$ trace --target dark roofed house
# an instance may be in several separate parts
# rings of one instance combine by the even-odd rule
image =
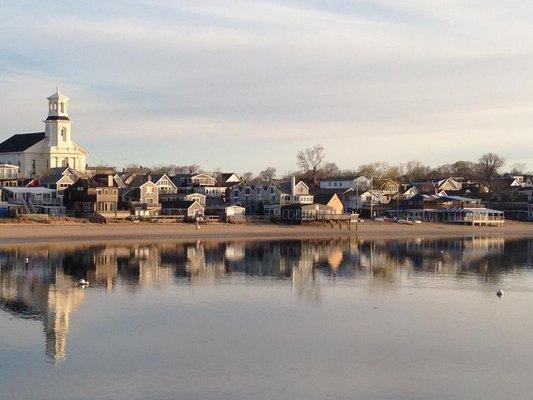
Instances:
[[[98,214],[111,217],[116,214],[118,201],[118,189],[114,183],[113,178],[110,174],[106,179],[81,178],[64,190],[64,195],[63,200],[68,211],[78,217],[86,217],[93,216]]]
[[[320,193],[314,195],[314,203],[325,205],[333,208],[335,214],[344,214],[344,205],[337,193]]]

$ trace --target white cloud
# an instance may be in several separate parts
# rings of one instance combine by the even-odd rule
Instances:
[[[443,162],[448,158],[475,158],[483,151],[505,151],[507,158],[533,163],[523,151],[533,147],[530,137],[533,97],[532,7],[530,2],[472,1],[441,2],[382,0],[363,10],[363,2],[235,1],[96,2],[90,6],[53,2],[45,7],[39,2],[11,3],[0,9],[2,43],[0,47],[0,99],[5,106],[0,111],[4,131],[27,130],[30,125],[39,129],[45,108],[41,105],[58,80],[64,83],[71,99],[76,131],[90,144],[89,151],[100,160],[98,141],[121,141],[123,147],[115,152],[142,153],[139,143],[142,136],[162,146],[171,141],[190,140],[191,146],[232,145],[240,150],[249,170],[264,167],[262,146],[285,156],[276,161],[281,168],[292,168],[296,149],[317,142],[327,143],[330,158],[347,167],[383,155],[382,146],[394,148],[390,160],[421,158],[428,162]],[[238,163],[215,152],[211,162],[230,168]],[[184,153],[176,146],[172,158],[188,157],[196,153]],[[462,146],[450,144],[428,147],[427,140],[433,143],[458,141]],[[146,162],[159,162],[157,153],[151,153]],[[129,150],[126,135],[136,137]],[[347,150],[356,148],[359,154],[356,158]],[[498,144],[500,137],[506,137],[505,147]],[[119,162],[125,157],[108,154]]]

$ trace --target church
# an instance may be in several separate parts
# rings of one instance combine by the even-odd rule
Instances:
[[[48,116],[44,122],[45,126],[44,132],[17,134],[0,143],[0,164],[4,163],[18,166],[21,175],[25,177],[34,177],[44,175],[48,169],[58,167],[70,167],[80,172],[85,172],[88,153],[72,140],[71,127],[71,122],[68,116],[68,104],[69,98],[59,92],[59,86],[55,93],[48,97]]]

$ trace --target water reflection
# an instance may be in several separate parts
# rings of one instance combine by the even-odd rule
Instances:
[[[480,285],[495,284],[504,276],[525,271],[533,265],[533,239],[505,240],[501,238],[483,238],[428,240],[424,239],[368,241],[351,239],[320,239],[296,241],[241,242],[219,242],[201,241],[186,243],[99,245],[75,248],[45,247],[31,248],[11,247],[0,250],[0,305],[3,311],[19,318],[38,320],[43,324],[46,354],[50,360],[56,362],[65,358],[70,316],[93,290],[113,292],[118,286],[133,293],[148,287],[161,287],[171,285],[203,285],[247,279],[277,281],[286,286],[291,286],[297,300],[317,305],[321,303],[321,287],[336,284],[348,285],[359,280],[365,280],[371,289],[391,290],[400,287],[403,282],[427,275],[452,277],[459,279],[475,277],[474,282]],[[75,284],[81,278],[88,280],[92,287],[88,292]],[[31,260],[27,266],[24,260],[27,256]]]

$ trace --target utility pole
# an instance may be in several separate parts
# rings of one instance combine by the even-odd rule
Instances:
[[[370,219],[373,219],[373,195],[374,197],[373,190],[373,177],[371,180],[370,198]]]

